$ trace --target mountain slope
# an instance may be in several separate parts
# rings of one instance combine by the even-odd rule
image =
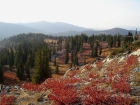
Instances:
[[[29,32],[36,33],[44,33],[44,31],[36,29],[35,29],[21,25],[16,24],[6,23],[0,22],[0,39],[5,38],[10,36],[15,35],[22,33],[31,33]]]
[[[134,35],[135,33],[135,31],[134,30],[128,30],[121,28],[113,28],[111,29],[102,31],[100,32],[106,34],[110,34],[114,35],[119,33],[123,35],[127,35],[129,31],[131,31]]]
[[[69,31],[83,31],[88,29],[86,28],[85,28],[73,25],[66,23],[59,22],[55,22],[53,23],[44,21],[40,21],[40,22],[26,23],[20,25],[22,25],[36,29],[37,29],[49,32],[50,33],[57,33]]]
[[[16,35],[22,33],[40,33],[52,35],[59,35],[59,36],[61,35],[66,36],[71,35],[75,35],[79,34],[84,33],[89,36],[93,34],[97,35],[100,34],[108,34],[115,35],[119,33],[122,35],[127,35],[129,31],[129,30],[120,28],[114,28],[106,30],[101,30],[99,31],[87,28],[85,28],[69,24],[60,22],[50,23],[52,22],[39,21],[41,22],[26,23],[16,24],[6,23],[0,22],[0,39],[5,39],[3,38],[9,37],[13,35]],[[135,30],[130,30],[133,33],[133,35],[135,34]],[[140,31],[137,32],[140,34]]]
[[[70,31],[58,33],[52,34],[55,35],[74,35],[83,33],[89,36],[93,34],[95,35],[102,34],[106,34],[115,35],[119,33],[119,34],[123,35],[127,35],[129,31],[131,31],[134,36],[135,34],[135,30],[129,30],[120,28],[114,28],[110,29],[101,31],[91,30],[87,30],[79,32],[75,31]],[[140,31],[136,31],[139,33],[140,35]]]

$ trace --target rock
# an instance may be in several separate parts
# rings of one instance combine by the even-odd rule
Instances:
[[[140,96],[140,86],[137,86],[133,87],[133,88],[130,93],[132,95],[136,96]]]

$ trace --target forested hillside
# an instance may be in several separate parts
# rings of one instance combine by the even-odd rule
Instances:
[[[50,86],[44,84],[48,83],[53,85],[54,82],[58,82],[59,81],[52,80],[59,76],[59,78],[67,78],[60,80],[64,86],[61,88],[65,88],[65,82],[67,81],[73,84],[78,82],[80,85],[83,79],[87,82],[82,82],[83,83],[91,82],[89,84],[95,82],[104,83],[101,81],[87,81],[88,78],[83,77],[89,74],[89,77],[95,78],[97,79],[96,75],[105,77],[107,71],[106,70],[110,70],[110,67],[106,68],[106,63],[103,67],[103,62],[105,62],[115,57],[120,56],[117,54],[123,54],[127,55],[136,50],[139,49],[140,44],[138,34],[134,35],[130,32],[128,32],[128,35],[124,36],[119,34],[115,35],[103,35],[105,34],[88,36],[86,34],[82,34],[73,36],[53,36],[41,34],[36,34],[32,33],[26,34],[21,34],[7,38],[0,42],[1,45],[0,54],[0,83],[6,84],[10,83],[6,81],[13,81],[16,83],[20,83],[24,82],[28,83],[24,85],[23,88],[28,89],[40,89],[39,87],[45,87],[41,89],[50,88],[54,89]],[[116,87],[120,92],[124,91],[128,93],[132,89],[127,85],[129,89],[127,90],[123,90],[123,86],[121,89],[114,85],[111,87],[115,93],[109,93],[109,96],[114,94],[118,94],[116,95],[117,100],[113,99],[114,101],[118,102],[119,98],[120,98],[124,100],[124,103],[126,103],[126,99],[122,98],[122,94],[128,95],[125,93],[121,93],[121,96],[119,97],[119,93],[116,93]],[[118,67],[120,66],[122,71],[118,72],[113,68],[113,73],[119,73],[118,75],[122,75],[120,73],[124,73],[126,65],[125,62],[130,63],[131,57],[135,63],[138,58],[134,56],[125,58],[127,59],[122,66],[120,65],[115,65],[113,62],[112,64]],[[60,100],[55,98],[56,93],[52,93],[50,96],[50,100],[54,100],[55,103],[61,103]],[[92,67],[93,72],[87,72],[84,76],[83,74],[87,68],[89,71]],[[77,102],[84,103],[81,101],[73,101],[69,100],[66,102],[73,103]],[[77,88],[72,86],[72,91],[77,91]],[[116,77],[116,75],[109,72],[108,76],[112,75]],[[105,85],[112,82],[107,80]],[[103,71],[101,72],[96,72],[97,69]],[[76,97],[82,97],[77,93]],[[86,90],[90,87],[86,87],[83,85]],[[97,92],[97,87],[93,87]],[[114,62],[118,62],[117,58]],[[78,74],[80,78],[76,78]],[[53,92],[57,92],[59,91],[53,90]],[[104,100],[104,102],[108,102],[108,100]],[[79,67],[81,74],[79,74]],[[100,92],[107,92],[104,90]],[[127,96],[128,100],[131,98]],[[112,79],[114,77],[108,77]],[[67,93],[72,95],[73,93]],[[126,81],[122,80],[127,84]],[[130,100],[128,104],[132,101]],[[104,58],[106,61],[103,61]],[[96,63],[96,67],[94,67],[95,65]],[[102,67],[106,69],[102,69]],[[72,72],[70,71],[75,70]],[[68,90],[69,92],[69,87]]]

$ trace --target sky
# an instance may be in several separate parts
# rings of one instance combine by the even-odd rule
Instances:
[[[135,28],[140,27],[140,0],[0,0],[0,22],[15,23],[21,23],[36,22],[40,21],[55,22],[64,22],[83,27],[97,29],[107,29],[117,27]]]

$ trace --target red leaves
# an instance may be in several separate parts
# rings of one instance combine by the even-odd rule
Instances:
[[[2,95],[4,96],[0,97],[0,105],[10,105],[15,101],[15,97],[14,96],[10,96]]]
[[[26,83],[22,85],[22,88],[32,91],[40,91],[39,86],[39,84],[27,83]]]
[[[60,88],[69,84],[74,85],[72,84],[81,82],[81,80],[77,78],[67,78],[65,79],[57,79],[59,80],[51,79],[47,79],[40,85],[40,89],[41,88],[44,90],[58,88],[56,87]]]
[[[130,87],[129,83],[123,80],[119,82],[116,82],[111,86],[117,90],[115,91],[118,91],[128,93],[131,91],[131,87]]]
[[[105,105],[103,104],[108,105],[130,105],[132,101],[130,97],[127,95],[121,93],[121,92],[117,94],[118,93],[108,91],[104,89],[98,90],[99,89],[95,86],[93,87],[86,87],[83,91],[84,101],[82,103],[85,105],[89,105],[93,104],[98,105],[103,105],[101,104]]]
[[[48,90],[48,88],[51,92],[49,95],[49,99],[54,100],[54,102],[58,105],[68,105],[75,104],[79,103],[85,105],[89,105],[93,104],[98,105],[130,105],[132,101],[130,97],[127,94],[131,91],[131,87],[129,83],[129,76],[130,70],[131,70],[136,66],[138,62],[137,57],[132,55],[127,58],[124,62],[117,64],[118,60],[116,59],[111,62],[108,64],[109,66],[105,68],[101,71],[93,71],[95,70],[87,71],[93,67],[89,64],[87,65],[82,69],[84,70],[85,68],[85,72],[82,75],[84,76],[81,76],[79,71],[75,70],[71,71],[68,78],[63,78],[55,80],[56,79],[49,79],[45,80],[42,84],[38,85],[32,84],[26,84],[22,87],[24,88],[35,91],[44,90]],[[103,65],[102,61],[101,61],[97,63],[98,70],[99,69],[103,66]],[[74,78],[75,75],[79,75],[79,78]],[[105,70],[105,72],[102,71]]]
[[[62,104],[67,105],[68,105],[78,102],[78,98],[79,94],[74,87],[75,86],[63,86],[65,87],[58,88],[54,88],[51,94],[49,95],[50,99],[54,100],[56,103],[57,104],[64,105]]]
[[[54,100],[56,103],[61,105],[62,104],[68,105],[78,101],[77,98],[78,100],[78,94],[79,94],[76,90],[74,86],[75,83],[77,83],[81,82],[81,80],[76,78],[68,78],[64,79],[60,79],[56,80],[50,79],[46,80],[45,82],[41,84],[41,87],[44,87],[52,89],[52,93],[49,95],[50,99]]]
[[[100,62],[97,62],[97,67],[100,68],[101,68],[103,64],[102,61],[98,61]]]
[[[69,75],[69,77],[72,77],[76,75],[78,71],[79,70],[75,70],[71,71],[71,73]]]
[[[89,64],[87,64],[87,66],[86,64],[84,68],[88,70],[92,68],[93,67]]]
[[[137,64],[138,62],[137,56],[133,55],[131,55],[131,56],[127,58],[126,62],[127,64],[132,66]]]
[[[93,79],[97,77],[97,74],[93,72],[92,72],[90,73],[89,73],[88,77],[90,78],[94,78]]]
[[[94,105],[99,105],[103,104],[108,103],[109,100],[112,94],[113,93],[106,92],[104,89],[98,90],[96,86],[92,87],[86,87],[83,91],[84,100],[83,104],[87,105],[96,104]]]
[[[128,57],[124,63],[121,68],[121,73],[124,73],[135,68],[138,63],[138,61],[137,56],[133,55],[132,55]]]

